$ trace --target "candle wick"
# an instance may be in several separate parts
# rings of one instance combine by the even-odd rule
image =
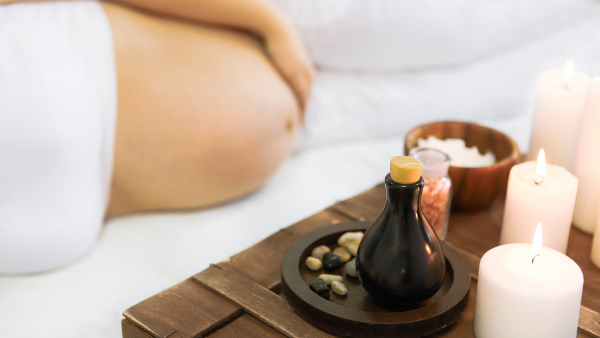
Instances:
[[[545,181],[545,177],[543,175],[539,175],[537,179],[534,181],[536,185],[538,185],[544,182]]]
[[[532,266],[533,264],[535,259],[539,256],[540,256],[540,254],[536,254],[532,259]]]

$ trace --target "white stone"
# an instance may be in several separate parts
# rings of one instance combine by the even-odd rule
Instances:
[[[339,246],[343,246],[348,243],[353,242],[359,244],[363,236],[363,232],[347,232],[340,236],[338,240],[338,244]]]
[[[334,281],[340,282],[343,280],[342,276],[336,275],[325,274],[321,274],[319,277],[323,279],[326,283],[327,285],[331,285]]]
[[[350,242],[345,245],[346,250],[353,256],[356,256],[359,244],[358,243]]]
[[[354,277],[356,278],[357,277],[356,264],[356,257],[345,264],[345,271],[347,276]]]
[[[318,259],[322,261],[323,258],[323,254],[330,251],[330,248],[324,245],[323,245],[316,247],[312,250],[311,255],[313,257]]]
[[[347,294],[348,292],[348,291],[344,284],[340,282],[336,281],[333,281],[331,285],[333,291],[337,294],[343,296]]]
[[[306,265],[309,269],[313,271],[317,271],[321,269],[322,267],[322,261],[318,259],[311,256],[308,256],[306,260]]]
[[[333,250],[333,253],[339,256],[340,256],[342,264],[343,263],[348,262],[352,257],[351,255],[345,247],[338,247]]]

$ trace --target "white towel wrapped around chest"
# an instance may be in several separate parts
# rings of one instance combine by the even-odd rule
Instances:
[[[7,5],[0,8],[0,273],[22,273],[46,270],[68,263],[85,253],[96,240],[102,224],[111,180],[114,134],[116,122],[116,73],[111,29],[104,12],[97,2],[81,1]]]

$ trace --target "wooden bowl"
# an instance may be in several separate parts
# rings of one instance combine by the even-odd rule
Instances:
[[[407,156],[410,150],[418,145],[418,140],[433,135],[439,139],[456,138],[465,140],[467,147],[476,146],[481,154],[490,150],[495,154],[497,162],[491,166],[467,168],[450,166],[449,175],[452,181],[452,206],[453,210],[470,211],[488,207],[494,199],[505,194],[507,187],[510,170],[520,157],[518,146],[513,139],[501,132],[481,125],[471,123],[452,121],[446,121],[427,124],[415,128],[406,134],[404,151]]]

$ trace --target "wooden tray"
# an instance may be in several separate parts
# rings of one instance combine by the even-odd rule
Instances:
[[[421,337],[444,328],[456,320],[467,306],[471,282],[469,267],[456,251],[443,243],[443,247],[447,262],[447,270],[446,277],[440,290],[428,300],[409,310],[395,311],[376,303],[361,285],[358,279],[345,275],[343,266],[337,270],[325,273],[342,275],[349,294],[340,296],[332,292],[329,300],[323,299],[312,291],[307,285],[324,271],[311,271],[304,263],[314,247],[321,245],[336,246],[337,238],[345,232],[352,231],[364,231],[371,222],[346,222],[319,229],[308,234],[297,240],[284,255],[282,266],[282,289],[285,297],[296,313],[312,324],[331,333],[351,337],[379,337],[389,335],[401,335],[406,338]]]
[[[256,244],[209,268],[127,309],[122,320],[123,338],[322,338],[331,338],[330,334],[325,333],[299,317],[281,295],[282,258],[292,244],[305,235],[317,229],[342,222],[371,220],[379,215],[386,198],[385,187],[380,184],[369,190],[336,204],[299,222],[274,233]],[[502,199],[498,199],[488,210],[466,213],[451,212],[446,243],[458,252],[468,264],[471,272],[471,288],[467,308],[453,324],[427,337],[432,338],[475,338],[473,328],[480,257],[499,242],[504,204]],[[600,338],[600,270],[592,264],[590,257],[593,237],[575,228],[571,228],[567,253],[583,270],[585,282],[577,338]],[[68,325],[68,317],[63,324]],[[526,338],[538,338],[531,335]]]

